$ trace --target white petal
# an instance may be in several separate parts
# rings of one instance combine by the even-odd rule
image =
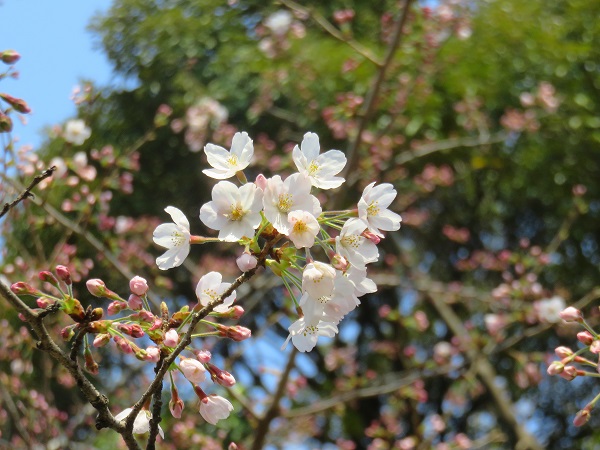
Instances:
[[[229,169],[225,170],[219,169],[204,169],[203,172],[206,175],[212,178],[221,180],[230,178],[235,175],[235,171],[234,171],[229,168]]]
[[[220,214],[216,207],[215,202],[208,202],[201,207],[200,214],[200,220],[207,226],[212,229],[219,230],[228,222],[227,218]]]
[[[182,211],[177,208],[169,206],[164,209],[171,217],[175,223],[189,232],[190,227],[189,222],[185,215],[184,215]]]
[[[180,266],[188,255],[190,250],[190,246],[188,244],[187,246],[179,247],[172,248],[168,250],[161,256],[157,257],[156,262],[157,266],[162,270],[166,270],[172,268]]]
[[[296,145],[293,150],[292,155],[293,160],[299,172],[304,173],[306,173],[308,168],[308,164],[307,160],[305,156],[297,145]]]
[[[227,150],[222,147],[212,144],[208,144],[203,148],[207,156],[208,163],[215,169],[228,170],[230,166],[227,161],[231,154]]]
[[[153,233],[153,241],[158,245],[167,248],[173,248],[173,235],[182,235],[180,228],[176,224],[172,223],[164,223],[157,226]]]
[[[301,149],[307,160],[310,161],[316,159],[319,154],[320,148],[318,135],[316,133],[308,132],[304,136],[303,140],[301,144]]]

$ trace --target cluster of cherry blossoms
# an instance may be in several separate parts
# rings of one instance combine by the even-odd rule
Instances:
[[[207,176],[220,180],[212,189],[212,200],[200,207],[200,220],[208,227],[219,232],[217,239],[191,235],[189,222],[181,211],[171,205],[164,210],[172,216],[173,222],[159,225],[154,232],[154,242],[168,250],[156,260],[159,268],[165,270],[181,265],[189,253],[191,244],[200,244],[210,241],[237,242],[246,249],[238,259],[238,266],[243,273],[258,266],[262,242],[285,242],[260,263],[268,267],[284,281],[300,317],[289,328],[289,337],[296,348],[303,352],[313,350],[319,336],[333,337],[342,318],[360,304],[359,296],[377,291],[375,283],[367,277],[366,265],[377,261],[379,254],[377,246],[385,231],[394,231],[400,229],[401,217],[388,209],[396,196],[396,191],[390,183],[367,185],[355,209],[339,211],[324,211],[318,199],[312,192],[313,188],[326,190],[340,187],[346,181],[338,175],[346,164],[346,156],[339,149],[320,153],[319,137],[314,133],[306,133],[302,142],[293,149],[292,157],[298,171],[283,179],[279,174],[268,179],[260,173],[254,182],[248,182],[243,170],[251,164],[254,151],[253,142],[246,132],[234,134],[230,151],[213,144],[207,144],[204,149],[211,168],[203,171]],[[203,277],[196,290],[199,302],[205,305],[218,298],[225,291],[220,275],[213,272]],[[215,311],[230,308],[236,296],[232,293]],[[314,259],[313,253],[324,255],[329,261],[323,262]],[[225,180],[235,176],[240,185]]]

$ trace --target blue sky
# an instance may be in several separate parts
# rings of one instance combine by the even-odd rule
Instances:
[[[27,101],[33,112],[28,115],[29,123],[25,126],[15,119],[13,138],[19,138],[19,144],[31,144],[37,147],[43,140],[42,131],[44,127],[59,123],[75,115],[75,108],[70,98],[74,86],[82,79],[94,80],[97,85],[108,85],[112,82],[111,66],[100,50],[94,48],[94,38],[85,28],[94,13],[107,10],[111,3],[107,0],[0,0],[0,50],[13,49],[21,53],[21,59],[15,66],[20,75],[18,79],[7,78],[0,81],[0,92],[4,92]]]

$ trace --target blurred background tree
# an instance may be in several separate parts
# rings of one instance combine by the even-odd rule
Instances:
[[[403,229],[383,241],[373,278],[380,288],[342,323],[339,336],[304,356],[278,350],[287,334],[291,304],[278,282],[265,273],[237,298],[247,311],[241,323],[254,331],[249,342],[206,342],[240,382],[231,393],[238,413],[217,429],[202,423],[191,396],[180,422],[165,416],[167,438],[160,448],[221,448],[232,440],[247,448],[283,448],[297,442],[301,448],[594,448],[599,442],[596,416],[583,429],[571,426],[572,416],[594,396],[594,383],[549,379],[544,372],[556,345],[573,342],[577,329],[558,323],[557,310],[575,302],[597,320],[594,302],[599,296],[600,124],[599,2],[520,0],[459,1],[319,1],[115,0],[109,11],[90,24],[117,72],[129,78],[128,89],[89,86],[79,98],[79,115],[93,131],[80,148],[65,142],[63,133],[52,134],[36,154],[15,154],[22,178],[5,175],[4,182],[17,190],[35,170],[58,162],[67,169],[4,222],[2,272],[10,281],[35,279],[37,272],[65,263],[81,277],[103,278],[114,291],[125,291],[133,273],[151,280],[160,296],[179,306],[195,302],[194,287],[201,274],[217,269],[230,279],[238,274],[233,260],[240,250],[227,245],[195,248],[183,269],[159,272],[153,260],[161,252],[150,243],[153,228],[167,219],[163,208],[173,204],[191,218],[193,233],[211,235],[195,218],[213,186],[200,174],[207,162],[201,149],[208,141],[227,147],[235,131],[247,131],[254,140],[256,163],[250,167],[250,176],[292,173],[291,150],[307,130],[319,133],[322,149],[343,149],[349,158],[346,186],[327,200],[337,208],[353,207],[366,183],[391,182],[400,193],[393,208],[404,216]],[[8,446],[31,444],[37,437],[25,437],[42,419],[41,401],[53,408],[41,430],[53,438],[104,448],[116,445],[114,436],[93,430],[92,417],[62,371],[31,350],[32,343],[11,311],[5,311],[1,357],[4,418],[2,437]],[[133,376],[144,376],[144,366],[106,354],[99,382],[120,409],[128,406],[144,383],[129,384]],[[274,394],[279,383],[284,396]]]

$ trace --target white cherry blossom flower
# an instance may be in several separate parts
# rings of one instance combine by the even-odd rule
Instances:
[[[289,11],[285,10],[280,10],[273,13],[266,18],[263,24],[268,28],[275,34],[280,36],[285,34],[288,30],[292,22],[292,15]]]
[[[251,182],[239,187],[228,181],[222,181],[216,184],[212,191],[212,201],[202,205],[200,212],[200,218],[203,223],[212,229],[219,230],[219,239],[229,242],[235,242],[244,237],[252,237],[256,228],[260,225],[262,219],[260,213],[264,193]]]
[[[355,294],[358,298],[368,293],[373,293],[377,291],[377,286],[371,279],[367,277],[367,270],[365,266],[360,267],[352,266],[345,272],[345,275],[353,284],[355,288]]]
[[[70,120],[66,123],[63,135],[63,138],[68,142],[74,145],[82,145],[91,135],[91,131],[89,127],[87,127],[84,121],[80,119],[73,119],[75,120]]]
[[[253,143],[246,132],[237,132],[233,137],[232,143],[230,152],[226,150],[222,147],[208,143],[204,148],[209,163],[214,169],[203,169],[203,173],[210,177],[217,179],[226,179],[234,176],[236,172],[241,171],[249,165],[254,152]]]
[[[400,228],[401,216],[387,209],[395,198],[397,193],[391,184],[387,183],[374,187],[375,181],[366,187],[358,203],[358,208],[359,218],[367,222],[369,226],[369,230],[378,236],[383,237],[380,230],[389,231],[395,231]]]
[[[358,218],[353,218],[346,221],[339,235],[335,240],[337,253],[346,258],[353,266],[360,266],[377,261],[379,255],[377,247],[373,242],[361,235],[368,226],[368,223]]]
[[[161,224],[153,231],[153,239],[156,244],[168,249],[164,254],[155,260],[160,270],[166,270],[181,265],[190,252],[190,228],[189,223],[182,211],[169,205],[165,210],[172,218],[175,223],[167,223]]]
[[[302,352],[306,352],[310,351],[316,346],[319,336],[332,337],[339,331],[336,324],[332,322],[323,321],[320,317],[307,315],[292,324],[288,329],[290,333],[283,345],[282,350],[286,346],[290,339],[295,347]]]
[[[319,262],[320,261],[314,261],[314,262],[307,264],[304,269],[302,279],[302,290],[314,298],[318,298],[324,296],[330,297],[334,288],[334,281],[336,274],[336,270],[331,265]]]
[[[289,237],[294,244],[296,248],[312,247],[314,245],[315,239],[320,230],[320,225],[313,215],[306,211],[298,210],[288,213],[288,221],[290,226]]]
[[[558,296],[554,296],[550,298],[545,298],[534,302],[534,309],[537,313],[539,320],[543,322],[550,323],[557,323],[561,321],[560,312],[564,310],[566,306],[565,301],[562,297]]]
[[[150,428],[150,419],[152,418],[152,414],[147,410],[142,409],[138,414],[134,422],[132,430],[134,434],[143,434],[149,432]],[[127,408],[115,416],[115,420],[120,421],[126,419],[131,412],[133,408]],[[164,433],[162,429],[159,424],[158,431],[162,439],[164,439]]]
[[[343,317],[358,306],[360,302],[354,292],[354,284],[344,275],[340,272],[336,272],[333,289],[328,295],[323,295],[318,297],[314,297],[305,292],[298,303],[302,308],[305,315],[313,317],[321,317],[321,320],[337,324],[341,321]]]
[[[231,285],[231,283],[223,283],[221,274],[213,271],[206,274],[200,279],[196,288],[196,295],[201,305],[206,306],[212,301],[218,299]],[[223,303],[215,307],[213,311],[223,313],[228,311],[228,310],[235,300],[236,296],[236,292],[235,290],[226,298]]]
[[[344,178],[334,176],[344,169],[346,162],[346,158],[343,152],[336,150],[331,150],[319,155],[320,150],[319,139],[316,133],[307,132],[299,148],[296,144],[293,150],[293,159],[300,173],[307,175],[310,179],[312,185],[321,189],[330,189],[339,187],[345,181]]]
[[[289,212],[297,210],[307,211],[316,218],[321,214],[322,210],[319,202],[317,198],[310,194],[311,186],[309,177],[299,173],[295,173],[282,181],[281,177],[277,175],[267,180],[267,185],[264,191],[263,203],[265,216],[277,231],[287,235],[291,229],[288,219]]]
[[[226,419],[234,409],[232,404],[226,399],[220,396],[212,394],[205,397],[200,401],[199,411],[203,418],[210,424],[215,425],[219,420]]]

